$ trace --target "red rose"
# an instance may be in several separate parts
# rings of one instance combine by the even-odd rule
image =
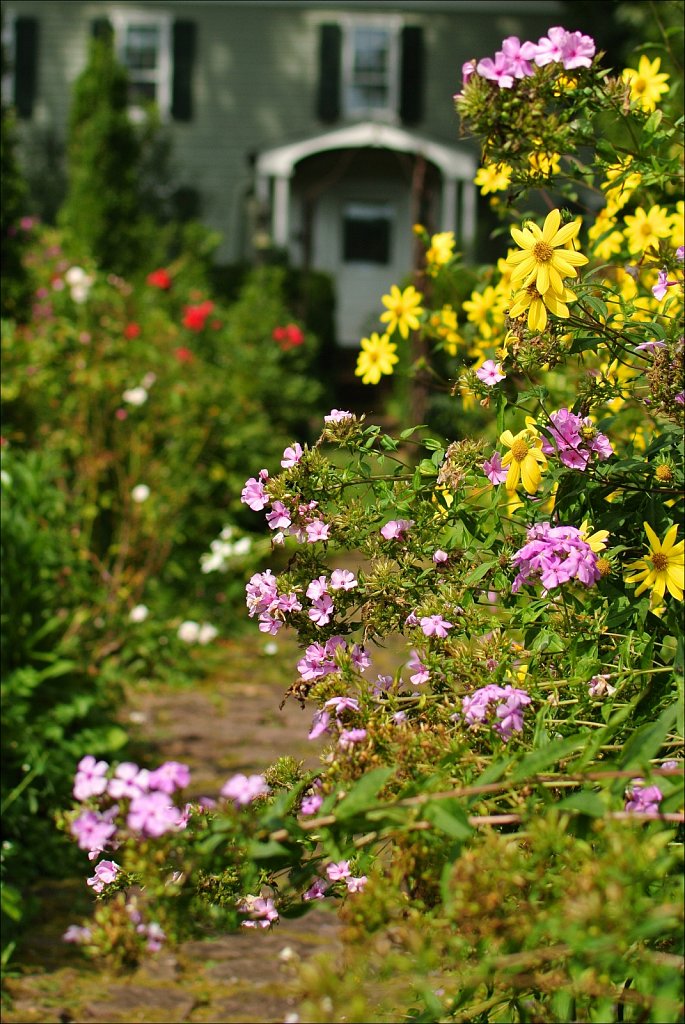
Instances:
[[[200,331],[204,329],[206,321],[208,317],[214,309],[214,304],[210,301],[206,301],[196,306],[185,306],[184,309],[183,325],[189,329],[195,331]]]
[[[183,345],[174,349],[174,354],[178,361],[182,363],[188,363],[194,361],[194,356],[191,350]]]
[[[160,268],[150,273],[146,279],[148,284],[163,290],[167,290],[171,287],[172,281],[171,277],[166,269]]]
[[[135,338],[139,336],[141,332],[140,326],[136,322],[131,322],[125,326],[123,333],[125,338],[130,340]]]

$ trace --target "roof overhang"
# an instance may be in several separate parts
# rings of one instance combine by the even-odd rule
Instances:
[[[472,181],[478,165],[476,159],[470,153],[455,149],[395,126],[371,121],[366,121],[324,133],[264,151],[256,157],[256,170],[258,177],[291,177],[298,162],[310,156],[327,151],[357,148],[379,148],[422,156],[436,166],[446,178],[458,181]]]

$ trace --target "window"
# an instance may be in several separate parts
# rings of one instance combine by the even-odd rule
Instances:
[[[118,60],[127,68],[129,79],[129,99],[132,116],[142,117],[144,108],[151,103],[155,103],[163,119],[169,115],[171,102],[171,24],[167,17],[125,11],[112,13],[112,22],[115,33],[115,43]]]
[[[355,19],[344,24],[343,65],[343,105],[347,117],[371,116],[393,119],[398,113],[399,71],[399,23],[394,23],[392,19],[386,19],[384,23]]]
[[[343,262],[348,263],[371,263],[385,265],[390,264],[392,208],[389,204],[365,203],[358,202],[346,204],[343,211]]]

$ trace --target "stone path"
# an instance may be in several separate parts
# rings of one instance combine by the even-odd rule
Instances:
[[[89,907],[89,895],[81,881],[42,886],[45,914],[34,926],[20,962],[25,973],[7,981],[12,1003],[4,1008],[2,1020],[8,1024],[66,1024],[175,1022],[258,1022],[266,1024],[297,1020],[296,964],[312,956],[340,957],[336,914],[321,906],[299,919],[281,922],[271,933],[251,930],[184,943],[176,950],[162,952],[132,974],[118,976],[82,960],[75,950],[61,942],[61,933]],[[193,795],[215,795],[226,778],[233,773],[261,771],[280,755],[289,754],[315,768],[319,757],[307,739],[312,714],[290,699],[279,712],[282,695],[294,676],[296,649],[290,640],[278,640],[278,654],[268,657],[260,635],[226,644],[221,672],[198,688],[157,691],[139,688],[130,695],[125,718],[144,750],[156,749],[160,760],[173,759],[190,764]]]

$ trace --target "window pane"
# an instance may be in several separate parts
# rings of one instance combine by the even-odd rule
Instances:
[[[143,105],[156,101],[156,83],[152,82],[129,81],[128,94],[128,102],[130,106]]]
[[[375,204],[358,204],[349,204],[344,213],[343,226],[343,260],[349,263],[354,262],[384,264],[390,263],[391,225],[391,216],[386,206]]]
[[[385,75],[387,70],[390,38],[387,30],[376,28],[357,28],[354,33],[354,66],[355,72],[373,72],[381,76]]]
[[[154,70],[158,64],[159,42],[159,28],[154,25],[129,25],[127,28],[124,55],[124,62],[129,71],[142,70]]]

